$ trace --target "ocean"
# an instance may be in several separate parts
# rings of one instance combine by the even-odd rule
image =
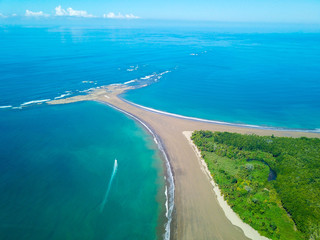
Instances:
[[[158,239],[164,234],[165,216],[165,190],[164,169],[158,150],[151,136],[133,120],[105,105],[98,103],[88,102],[70,105],[30,107],[19,111],[9,111],[0,115],[0,150],[1,154],[0,169],[0,239],[147,239]],[[118,167],[111,182],[115,159],[117,159]]]
[[[166,222],[165,167],[160,151],[148,132],[132,119],[102,104],[89,102],[57,106],[47,106],[46,101],[85,93],[89,89],[113,83],[123,83],[139,79],[157,78],[157,82],[147,87],[128,92],[121,97],[138,104],[167,112],[195,117],[240,124],[250,124],[262,126],[320,131],[320,33],[290,29],[273,28],[261,29],[257,26],[253,29],[198,23],[152,24],[130,21],[126,25],[113,22],[96,25],[30,24],[18,25],[2,24],[0,28],[0,183],[0,239],[162,239]],[[115,158],[119,164],[110,184]],[[106,201],[101,208],[105,195]]]

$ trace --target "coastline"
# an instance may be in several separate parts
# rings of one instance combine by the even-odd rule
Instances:
[[[222,208],[226,216],[230,221],[233,225],[237,226],[242,229],[244,233],[248,238],[256,240],[270,240],[269,238],[262,236],[253,228],[249,225],[243,222],[238,215],[232,209],[225,200],[223,195],[217,183],[216,183],[211,175],[207,165],[203,158],[201,157],[201,153],[191,139],[192,133],[192,131],[184,131],[183,134],[187,139],[192,148],[197,156],[200,166],[204,173],[208,178],[212,186],[221,208]]]
[[[163,239],[166,240],[170,240],[171,234],[171,224],[173,219],[172,214],[173,216],[174,204],[174,179],[171,164],[164,146],[163,145],[160,138],[159,137],[150,127],[136,116],[133,115],[110,104],[103,102],[99,102],[106,105],[107,105],[112,108],[123,113],[129,117],[136,121],[151,134],[155,143],[156,144],[164,159],[165,166],[166,172],[165,178],[166,184],[165,192],[166,200],[165,206],[166,206],[166,214],[167,221],[165,225],[165,230],[163,235]]]
[[[182,115],[168,112],[148,107],[143,106],[132,102],[125,99],[120,96],[118,96],[121,100],[131,105],[144,109],[144,110],[156,113],[181,119],[189,120],[199,122],[210,123],[220,125],[230,126],[237,127],[248,128],[265,130],[284,131],[297,132],[316,133],[320,133],[320,129],[319,128],[315,129],[301,129],[281,128],[269,126],[256,125],[240,123],[225,122],[221,121],[213,120],[206,119]]]
[[[96,101],[101,102],[113,107],[137,120],[145,127],[150,129],[156,143],[158,142],[157,137],[163,146],[171,165],[174,178],[174,213],[171,225],[170,239],[232,239],[236,240],[249,239],[247,235],[250,231],[245,228],[241,228],[228,219],[218,199],[219,195],[215,196],[214,191],[208,177],[199,166],[199,160],[197,156],[182,132],[198,130],[225,131],[250,134],[283,136],[298,137],[302,136],[313,137],[320,137],[320,133],[316,133],[297,131],[254,128],[242,126],[238,126],[213,123],[209,120],[205,121],[194,120],[187,117],[182,118],[156,110],[157,111],[151,111],[142,106],[136,105],[122,99],[118,96],[126,91],[133,89],[132,87],[119,84],[120,85],[113,85],[94,90],[89,94],[48,102],[48,104],[62,104],[80,101]]]

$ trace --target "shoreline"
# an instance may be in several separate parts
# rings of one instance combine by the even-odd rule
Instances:
[[[249,124],[241,123],[236,123],[228,122],[213,120],[194,117],[181,115],[179,114],[172,113],[140,105],[127,100],[120,96],[118,96],[121,100],[129,104],[142,109],[152,112],[167,116],[176,117],[174,118],[189,120],[199,122],[209,123],[228,126],[237,127],[248,128],[264,130],[283,131],[297,132],[314,133],[320,133],[320,129],[319,128],[313,129],[302,129],[290,128],[278,127],[266,126]]]
[[[174,191],[175,187],[174,182],[174,174],[165,148],[161,140],[157,134],[153,131],[151,127],[141,120],[138,117],[131,114],[108,103],[100,101],[96,101],[98,102],[108,106],[114,109],[123,113],[139,123],[153,138],[153,140],[157,146],[159,151],[160,151],[164,159],[165,167],[166,172],[165,179],[166,184],[165,189],[166,202],[165,203],[166,211],[165,216],[167,219],[165,226],[163,237],[164,240],[170,240],[171,234],[171,224],[173,220],[174,202]]]
[[[218,201],[226,216],[230,221],[233,225],[237,226],[242,229],[244,233],[248,238],[256,240],[271,240],[268,238],[260,235],[258,231],[253,228],[248,224],[242,221],[238,214],[233,211],[232,209],[225,200],[223,194],[222,194],[218,184],[216,183],[211,175],[207,165],[205,161],[201,156],[201,152],[198,149],[196,145],[192,142],[191,137],[193,132],[191,131],[184,131],[182,134],[186,137],[190,145],[194,151],[194,152],[197,156],[200,166],[204,173],[208,178],[211,184]]]
[[[179,114],[163,111],[165,110],[159,110],[149,107],[144,106],[130,101],[122,97],[121,95],[126,92],[130,90],[134,90],[136,88],[124,84],[119,83],[117,84],[112,84],[105,86],[99,86],[99,87],[82,91],[84,93],[91,94],[98,90],[102,90],[109,86],[123,86],[128,87],[116,96],[123,101],[133,106],[143,109],[147,111],[156,113],[181,119],[214,124],[221,125],[236,127],[257,129],[266,130],[281,131],[298,132],[313,133],[320,134],[320,128],[309,129],[305,128],[300,128],[280,127],[268,125],[261,125],[241,123],[237,123],[208,119],[197,117],[187,116]],[[63,94],[63,97],[59,96],[52,99],[34,100],[29,101],[21,104],[17,106],[8,105],[0,106],[0,109],[6,110],[13,109],[11,110],[20,109],[32,106],[44,104],[45,103],[50,105],[53,104],[64,104],[79,101],[94,100],[92,99],[79,99],[83,96],[88,96],[88,95],[76,95],[72,97],[66,98],[69,94]],[[73,99],[74,97],[75,101],[69,101],[69,99]],[[110,98],[108,95],[104,95],[106,98]],[[54,103],[56,102],[62,102],[60,103]],[[66,102],[62,101],[66,100]]]
[[[89,96],[100,90],[107,89],[110,87],[119,87],[123,89],[121,93],[118,93],[117,97],[123,101],[133,106],[143,109],[147,111],[156,113],[181,119],[214,124],[236,127],[257,129],[266,130],[281,131],[298,132],[313,133],[320,134],[320,128],[309,129],[307,128],[300,128],[280,127],[268,125],[261,125],[241,123],[228,122],[224,121],[208,119],[197,117],[187,116],[179,114],[163,111],[165,110],[159,110],[149,107],[144,106],[130,101],[120,96],[128,91],[136,89],[136,88],[125,84],[128,84],[128,82],[121,84],[121,83],[106,85],[108,86],[100,86],[95,88],[91,88],[80,92],[89,94],[87,95],[77,95],[70,97],[66,97],[70,95],[69,93],[56,97],[52,99],[34,100],[29,101],[21,104],[17,106],[8,105],[0,106],[0,109],[12,109],[12,110],[25,108],[26,107],[44,104],[45,103],[50,105],[53,104],[63,104],[75,102],[79,101],[94,100],[89,98],[83,98],[80,97]],[[149,86],[148,85],[144,85],[138,88]],[[105,94],[104,97],[111,98]],[[75,99],[71,101],[70,99]]]
[[[94,90],[86,95],[77,96],[69,98],[56,100],[47,104],[63,104],[81,101],[96,101],[110,106],[124,113],[139,122],[153,137],[156,144],[162,143],[163,148],[158,150],[163,150],[173,173],[172,177],[175,185],[173,189],[174,199],[174,211],[172,208],[173,220],[169,223],[170,239],[190,239],[249,240],[248,236],[253,236],[253,239],[264,239],[251,234],[251,230],[241,227],[230,218],[230,213],[226,214],[225,209],[219,198],[219,193],[215,195],[213,186],[204,170],[199,167],[199,160],[196,153],[182,132],[186,131],[203,130],[236,132],[246,134],[269,135],[293,137],[299,137],[303,136],[320,138],[320,134],[315,132],[308,132],[270,129],[252,128],[245,126],[238,126],[217,123],[210,120],[199,121],[198,119],[191,118],[156,110],[151,111],[149,108],[134,104],[121,98],[120,95],[125,92],[134,88],[119,84],[121,85],[113,85]]]

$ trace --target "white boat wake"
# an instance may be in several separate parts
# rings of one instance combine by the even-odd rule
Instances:
[[[116,158],[115,160],[113,170],[108,186],[108,187],[103,200],[100,206],[100,212],[103,212],[105,205],[107,201],[107,198],[109,194],[111,187],[114,177],[116,174],[118,166]]]

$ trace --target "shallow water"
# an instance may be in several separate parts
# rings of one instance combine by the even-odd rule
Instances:
[[[154,239],[163,235],[165,220],[165,189],[163,165],[156,147],[151,137],[132,120],[120,113],[104,105],[97,103],[80,103],[69,105],[33,107],[18,111],[8,111],[0,115],[0,173],[0,239]],[[115,157],[118,161],[118,168],[102,212],[100,207],[103,202],[113,168]]]

